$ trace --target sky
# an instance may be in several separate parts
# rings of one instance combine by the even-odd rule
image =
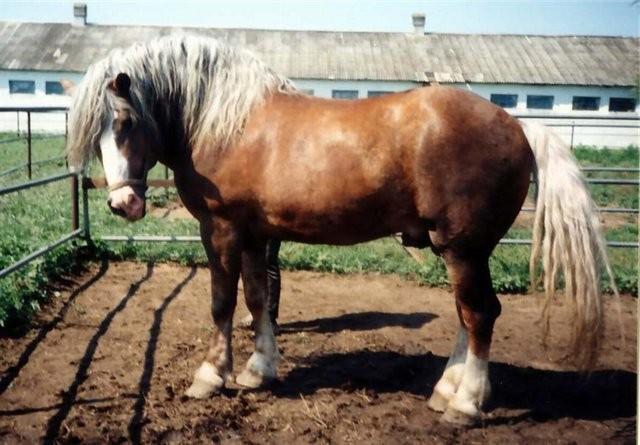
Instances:
[[[238,28],[405,32],[412,30],[410,13],[421,12],[426,14],[426,27],[428,32],[566,35],[608,35],[639,36],[640,0],[554,0],[457,0],[445,1],[439,0],[407,1],[339,0],[305,1],[301,0],[226,0],[173,0],[87,0],[89,22],[97,24],[118,24]],[[73,0],[25,1],[0,0],[0,21],[69,22],[72,18]]]

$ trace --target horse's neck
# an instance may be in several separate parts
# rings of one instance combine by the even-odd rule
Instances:
[[[188,151],[186,134],[181,116],[181,111],[178,104],[170,104],[168,113],[164,111],[163,107],[155,107],[157,111],[154,117],[159,134],[159,138],[162,143],[163,150],[155,154],[159,162],[168,167],[173,169],[179,157]]]

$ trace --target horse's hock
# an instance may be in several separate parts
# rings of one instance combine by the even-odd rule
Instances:
[[[207,269],[133,263],[105,263],[93,266],[45,310],[36,328],[21,337],[0,339],[0,361],[3,371],[0,387],[0,443],[33,442],[40,440],[115,442],[125,440],[190,442],[199,440],[261,442],[367,441],[371,442],[478,441],[552,441],[580,442],[630,441],[635,437],[636,327],[636,299],[623,296],[623,321],[628,338],[623,349],[610,303],[606,305],[612,328],[606,332],[599,368],[586,379],[555,359],[564,355],[564,344],[554,343],[544,352],[534,320],[539,317],[536,296],[500,295],[505,315],[496,322],[494,362],[489,369],[494,391],[482,428],[455,430],[438,422],[439,415],[426,407],[434,386],[441,374],[455,338],[457,319],[449,291],[423,287],[395,276],[375,275],[336,275],[308,272],[284,272],[282,290],[279,379],[264,390],[247,391],[232,383],[220,394],[198,402],[183,398],[199,356],[206,352],[210,335],[209,276]],[[238,375],[252,350],[253,334],[244,329],[234,329],[235,356],[234,375]],[[552,320],[559,332],[553,339],[568,338],[568,325],[562,322],[566,307],[559,307]],[[247,314],[241,303],[235,320]]]

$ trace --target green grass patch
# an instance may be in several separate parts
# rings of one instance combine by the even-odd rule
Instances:
[[[90,252],[79,242],[65,244],[20,271],[0,280],[0,325],[21,324],[54,292],[48,285],[58,277],[71,274],[86,261],[103,257],[116,260],[126,259],[139,261],[170,262],[185,264],[207,264],[201,243],[112,243],[96,242],[95,249]],[[395,240],[388,238],[349,247],[337,247],[284,243],[281,252],[281,264],[285,270],[312,270],[343,274],[369,272],[400,275],[427,285],[438,286],[447,285],[446,269],[442,260],[429,252],[424,263],[420,265],[408,256]],[[0,197],[0,269],[70,231],[70,187],[69,180]],[[103,190],[89,191],[91,228],[94,239],[106,234],[162,234],[185,235],[198,233],[197,223],[190,219],[161,219],[150,214],[142,220],[132,224],[112,215],[105,203],[107,193]],[[490,262],[494,285],[499,292],[524,292],[529,286],[528,268],[529,248],[525,246],[498,246]],[[637,294],[638,261],[636,249],[611,249],[610,253],[617,284],[625,292]],[[582,163],[592,165],[638,167],[638,149],[610,150],[596,150],[582,147],[575,150]],[[621,187],[612,191],[592,188],[600,205],[609,205],[637,207],[637,187]],[[0,143],[0,172],[26,161],[26,145],[24,141]],[[46,159],[63,154],[64,139],[58,136],[34,140],[34,159]],[[608,240],[635,241],[639,238],[635,216],[629,216],[605,234]],[[150,190],[149,203],[161,208],[177,198],[174,190]],[[67,171],[63,161],[34,166],[33,177],[38,178]],[[26,169],[0,178],[0,187],[27,181]],[[512,228],[507,236],[511,238],[531,238],[529,228]],[[164,178],[164,167],[158,166],[151,172],[150,177]],[[92,175],[101,176],[100,166],[93,166]],[[16,135],[0,134],[2,140]]]

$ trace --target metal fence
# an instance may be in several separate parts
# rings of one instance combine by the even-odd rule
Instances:
[[[125,235],[113,234],[100,236],[100,240],[104,241],[127,242],[200,242],[200,236],[184,235]],[[587,178],[585,181],[592,184],[640,186],[640,179],[609,179]],[[83,193],[92,189],[101,189],[107,187],[105,178],[84,178],[82,183]],[[621,213],[638,214],[640,209],[628,208],[597,208],[598,211],[604,213]],[[607,246],[617,248],[640,248],[640,242],[607,241]],[[505,238],[500,241],[499,244],[510,245],[531,245],[533,240],[527,239],[511,239]],[[168,180],[149,180],[147,184],[151,187],[174,187],[173,180]],[[639,169],[619,169],[614,170],[621,172],[636,172],[640,171]],[[535,211],[535,208],[522,207],[521,212],[530,212]]]
[[[569,145],[573,150],[576,137],[588,137],[593,138],[597,136],[589,135],[576,134],[576,129],[584,129],[619,130],[618,134],[599,135],[602,137],[607,136],[610,138],[626,139],[627,144],[614,144],[617,146],[633,144],[638,145],[640,142],[640,116],[635,113],[628,113],[605,116],[601,116],[596,113],[592,113],[586,114],[577,112],[572,114],[542,113],[513,113],[512,116],[522,120],[532,120],[537,121],[548,127],[554,127],[558,130],[565,129],[570,133],[567,135],[560,133],[561,137],[567,136]],[[592,143],[589,145],[608,145],[605,143]],[[636,130],[632,132],[629,130]]]
[[[59,181],[70,179],[71,187],[71,231],[55,241],[40,248],[0,271],[0,278],[4,277],[64,243],[77,238],[81,238],[90,243],[91,239],[88,194],[90,190],[95,189],[106,188],[106,181],[102,178],[87,178],[75,173],[64,173],[15,185],[0,188],[0,196]],[[100,240],[111,242],[199,242],[201,237],[190,235],[125,235],[113,234],[100,236]],[[12,171],[27,167],[29,180],[32,174],[32,166],[36,164],[32,159],[32,148],[31,113],[40,112],[67,112],[67,108],[61,107],[31,108],[16,108],[0,107],[0,112],[23,112],[27,114],[27,127],[26,131],[27,139],[27,162],[23,165],[13,167]],[[592,184],[636,186],[640,185],[640,179],[631,179],[587,178],[586,182]],[[587,167],[582,170],[588,172],[598,172],[640,173],[639,168]],[[149,187],[174,187],[173,180],[168,179],[168,170],[165,168],[165,179],[148,181]],[[638,214],[639,210],[631,208],[598,208],[601,213],[617,213]],[[615,248],[640,248],[640,243],[634,242],[608,241],[607,246]],[[502,239],[499,244],[508,245],[531,245],[531,239]],[[517,117],[526,118],[551,118],[566,119],[566,116],[524,115]],[[79,195],[80,188],[82,192],[83,222],[80,228]],[[523,207],[522,212],[531,212],[536,209],[529,207]],[[59,157],[37,161],[41,163],[63,158]],[[638,116],[619,119],[638,121]],[[0,171],[0,176],[8,173]],[[603,119],[600,117],[592,117],[592,119]],[[640,128],[637,123],[633,128]]]
[[[7,169],[0,172],[0,177],[8,175],[24,169],[26,169],[28,179],[32,179],[33,166],[64,160],[65,158],[63,154],[45,159],[33,161],[33,141],[36,139],[42,139],[42,135],[34,136],[32,129],[32,115],[36,113],[64,113],[65,130],[64,133],[65,139],[67,135],[68,111],[68,107],[0,107],[0,113],[16,113],[16,137],[2,140],[1,139],[0,143],[8,143],[22,140],[26,140],[27,144],[25,155],[25,162],[17,165],[14,165]],[[20,119],[19,117],[21,113],[26,114],[26,127],[22,132],[20,128]]]
[[[88,208],[88,196],[86,190],[83,188],[83,209],[84,223],[82,229],[79,224],[79,197],[78,193],[80,180],[80,176],[76,173],[68,172],[39,179],[15,185],[0,188],[0,196],[1,196],[56,182],[62,181],[70,178],[71,194],[71,231],[54,241],[36,250],[0,271],[0,278],[9,274],[28,264],[34,260],[42,256],[68,241],[78,238],[83,238],[90,242],[89,231]]]

